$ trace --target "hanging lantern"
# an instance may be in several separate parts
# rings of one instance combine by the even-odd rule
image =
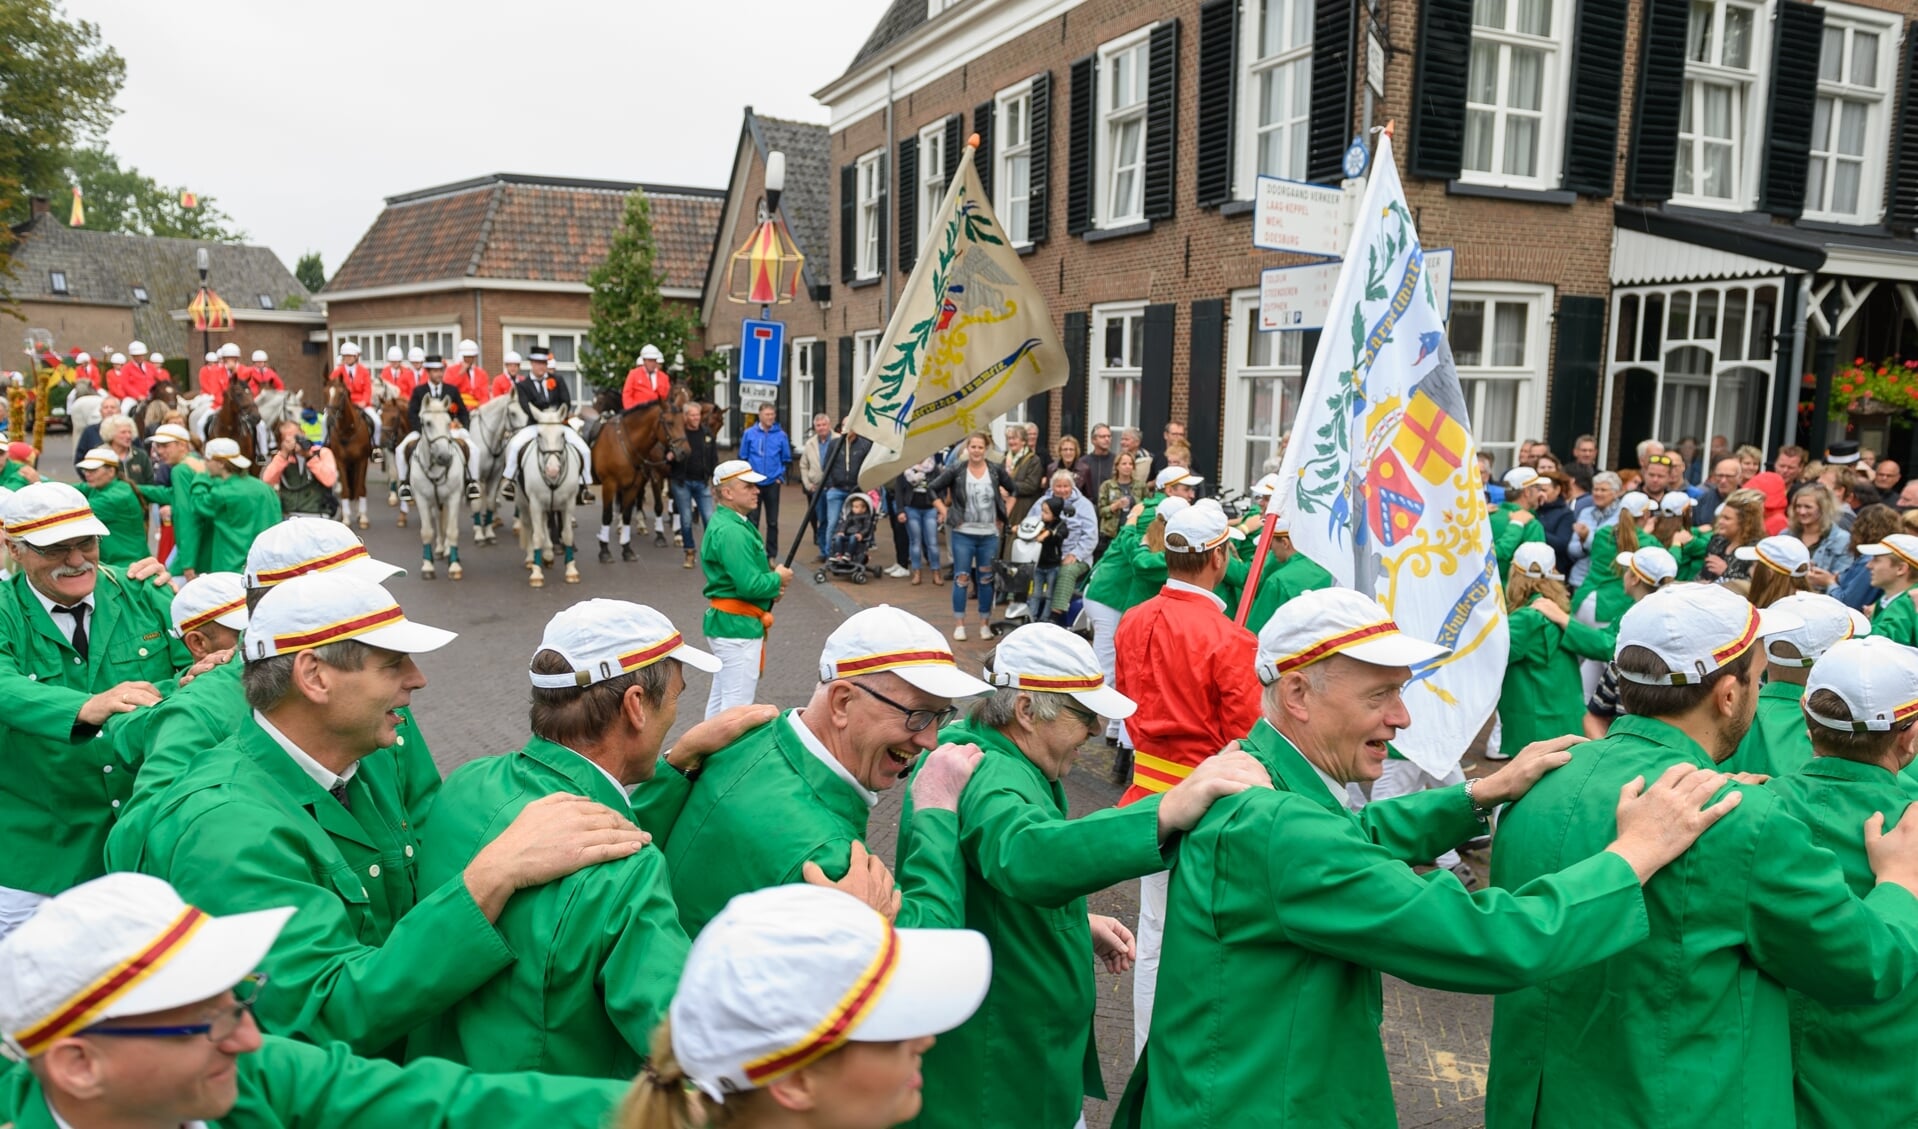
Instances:
[[[207,287],[202,286],[186,309],[191,316],[193,330],[205,332],[230,332],[234,327],[233,315],[229,304]]]
[[[776,216],[763,220],[741,247],[731,255],[727,297],[735,303],[765,306],[790,302],[796,295],[804,260],[781,219]]]
[[[192,209],[197,207],[197,197],[191,190],[183,190],[180,197],[180,203],[182,208],[187,209]]]

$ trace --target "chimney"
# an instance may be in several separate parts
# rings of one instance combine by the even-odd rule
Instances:
[[[47,196],[35,194],[30,198],[30,218],[36,219],[41,216],[48,214],[50,210],[50,201]]]

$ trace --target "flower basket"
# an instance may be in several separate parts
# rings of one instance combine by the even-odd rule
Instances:
[[[1829,415],[1835,422],[1854,416],[1882,416],[1918,419],[1918,361],[1890,358],[1874,363],[1860,357],[1834,374]]]

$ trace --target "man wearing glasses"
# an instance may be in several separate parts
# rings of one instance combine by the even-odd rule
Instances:
[[[922,619],[883,604],[854,614],[829,636],[820,659],[820,682],[807,705],[749,731],[713,756],[694,785],[664,845],[682,923],[688,936],[695,935],[735,894],[802,881],[836,885],[893,916],[901,927],[954,928],[962,927],[964,870],[957,839],[956,801],[983,753],[977,746],[939,743],[939,728],[957,716],[953,701],[989,692],[990,685],[960,671],[944,635]],[[899,861],[911,874],[901,895],[892,895],[890,874],[864,847],[871,807],[911,771],[923,753],[927,762],[915,777],[914,845]]]
[[[215,917],[187,904],[163,880],[119,872],[87,883],[50,900],[31,921],[0,944],[0,1049],[19,1064],[0,1076],[0,1122],[24,1129],[103,1129],[132,1125],[225,1127],[327,1125],[388,1129],[539,1124],[544,1129],[596,1129],[626,1087],[620,1082],[521,1074],[483,1075],[438,1059],[406,1065],[355,1057],[341,1044],[320,1047],[263,1034],[251,1014],[268,982],[256,969],[294,911],[280,907]]]
[[[130,797],[136,765],[121,761],[99,731],[109,717],[155,704],[192,659],[170,629],[171,588],[138,582],[162,573],[152,560],[138,562],[126,572],[99,564],[100,540],[108,531],[79,490],[65,483],[43,482],[15,491],[0,514],[17,571],[5,584],[0,604],[0,747],[7,753],[7,770],[0,773],[0,937],[16,927],[46,898],[103,873],[102,852],[117,810]]]

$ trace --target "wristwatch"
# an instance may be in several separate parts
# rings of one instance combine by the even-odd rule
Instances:
[[[659,762],[672,771],[682,776],[690,783],[696,782],[703,771],[703,759],[697,767],[689,769],[682,769],[672,763],[669,758],[670,750],[660,753]]]
[[[1493,810],[1480,805],[1475,795],[1475,790],[1478,780],[1474,778],[1468,778],[1464,784],[1464,794],[1470,808],[1473,818],[1482,824],[1488,824]]]

